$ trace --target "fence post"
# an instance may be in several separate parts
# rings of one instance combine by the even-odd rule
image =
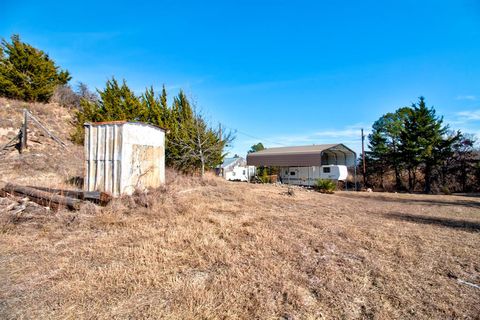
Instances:
[[[27,138],[28,120],[28,112],[25,108],[23,111],[24,115],[24,118],[23,123],[21,128],[20,145],[20,152],[21,152],[28,147],[27,142]]]

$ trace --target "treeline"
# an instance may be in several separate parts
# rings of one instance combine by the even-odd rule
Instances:
[[[202,114],[182,90],[174,97],[171,106],[167,102],[167,93],[164,86],[159,94],[151,87],[146,89],[143,94],[137,95],[127,86],[125,79],[121,84],[114,78],[107,81],[104,89],[91,92],[85,84],[80,83],[75,91],[69,84],[71,77],[67,70],[61,70],[45,52],[21,41],[19,35],[13,35],[10,42],[3,39],[0,48],[0,96],[32,102],[49,102],[53,100],[63,106],[76,109],[75,132],[71,135],[74,142],[83,143],[85,122],[115,121],[120,120],[144,122],[164,128],[167,132],[166,137],[166,164],[188,173],[199,172],[202,176],[206,170],[216,167],[223,162],[224,155],[223,150],[233,139],[232,135],[224,132],[223,137],[218,130],[210,126]]]
[[[368,137],[370,151],[366,152],[367,162],[367,186],[389,191],[422,191],[426,193],[439,192],[465,192],[478,191],[480,187],[480,151],[475,149],[475,140],[473,135],[450,130],[449,126],[443,124],[443,118],[437,116],[434,107],[427,108],[424,97],[420,97],[418,102],[409,107],[403,107],[392,113],[388,113],[379,118],[372,126],[372,132]]]
[[[98,90],[98,99],[81,99],[80,108],[76,115],[76,130],[72,139],[82,144],[84,135],[83,126],[84,122],[98,122],[124,120],[133,121],[139,121],[165,128],[168,132],[166,136],[166,164],[185,172],[200,172],[202,176],[206,170],[214,168],[223,162],[224,155],[223,150],[234,138],[228,133],[221,134],[218,129],[212,128],[188,98],[182,90],[174,97],[170,107],[167,102],[167,92],[164,86],[158,95],[152,87],[146,89],[144,93],[138,96],[128,87],[124,80],[121,84],[115,79],[108,80],[104,90]]]

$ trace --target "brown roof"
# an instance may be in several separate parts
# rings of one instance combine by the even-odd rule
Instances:
[[[264,154],[281,154],[304,153],[318,153],[338,145],[339,144],[320,144],[318,145],[297,146],[285,147],[278,147],[265,149],[257,152],[251,154],[259,155]]]
[[[354,151],[342,144],[322,144],[318,145],[314,145],[270,148],[255,152],[247,155],[247,161],[248,165],[263,166],[319,166],[322,162],[322,152],[328,161],[328,155],[332,155],[330,162],[336,161],[334,163],[350,165],[354,163],[356,155]]]

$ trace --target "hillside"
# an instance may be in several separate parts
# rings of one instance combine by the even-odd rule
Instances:
[[[351,193],[344,192],[328,195],[296,189],[294,196],[288,196],[285,187],[227,182],[214,177],[203,180],[185,177],[169,170],[166,188],[153,193],[120,199],[105,208],[86,207],[75,213],[65,211],[22,216],[0,214],[0,318],[97,318],[101,319],[152,318],[199,319],[252,318],[312,319],[353,318],[388,319],[477,318],[480,313],[479,289],[470,284],[480,284],[480,199],[471,197]]]
[[[82,175],[83,157],[83,148],[70,142],[69,138],[72,130],[73,111],[62,107],[56,104],[28,103],[20,101],[0,98],[0,146],[4,145],[19,132],[23,119],[23,109],[26,108],[52,132],[68,145],[66,151],[32,124],[28,127],[29,148],[21,154],[14,147],[0,152],[0,180],[7,181],[15,181],[20,183],[49,186],[61,186],[69,182],[68,180]]]

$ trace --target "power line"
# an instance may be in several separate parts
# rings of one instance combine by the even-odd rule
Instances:
[[[251,138],[260,140],[260,142],[265,142],[269,143],[284,146],[288,146],[282,143],[276,142],[266,139],[256,136],[249,134],[232,127],[223,124],[222,123],[223,127],[228,128],[232,130],[236,133],[239,133],[246,136]]]

